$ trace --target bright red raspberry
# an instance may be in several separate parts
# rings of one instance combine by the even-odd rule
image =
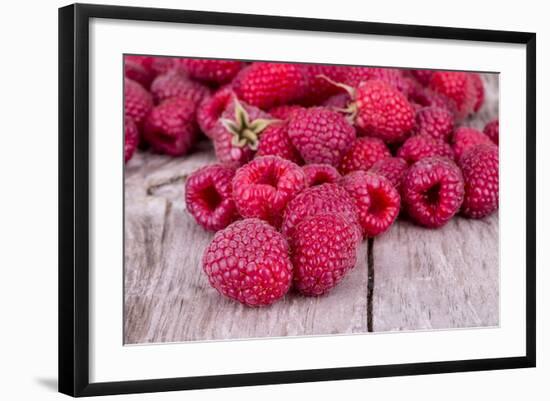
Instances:
[[[486,124],[484,128],[483,133],[489,137],[496,145],[499,145],[499,120],[498,119],[494,120],[493,120]]]
[[[225,86],[217,91],[211,96],[205,96],[197,108],[197,121],[203,133],[210,138],[212,139],[215,131],[214,128],[221,117],[223,112],[227,109],[235,96],[230,86]]]
[[[464,195],[464,183],[461,171],[451,159],[436,156],[422,159],[411,166],[406,172],[402,182],[402,198],[409,216],[415,223],[431,228],[437,228],[446,224],[460,209]]]
[[[147,116],[150,112],[153,106],[153,102],[151,96],[147,90],[141,85],[135,81],[125,78],[124,93],[125,116],[132,118],[139,128]]]
[[[279,122],[271,124],[264,129],[260,136],[257,154],[256,157],[261,156],[266,156],[270,155],[277,156],[291,161],[299,165],[303,165],[303,161],[299,153],[292,143],[288,134],[288,126],[287,122]]]
[[[353,201],[350,196],[340,185],[327,183],[311,187],[306,189],[289,202],[284,213],[282,228],[282,233],[288,238],[292,237],[296,227],[304,218],[321,213],[325,213],[342,214],[347,221],[355,225],[357,232],[357,238],[360,238],[360,229],[358,219],[357,209]]]
[[[183,72],[176,70],[172,70],[158,76],[157,76],[151,84],[151,93],[155,102],[158,103],[169,98],[176,97],[181,97],[189,100],[198,105],[202,100],[202,99],[210,95],[210,90],[205,86],[200,83],[190,80]]]
[[[292,114],[297,110],[301,110],[305,107],[298,105],[292,104],[290,105],[283,105],[277,106],[269,110],[269,114],[273,117],[278,119],[285,120],[289,119]]]
[[[304,96],[307,85],[307,80],[305,75],[303,66],[297,64],[275,63],[256,62],[241,70],[232,83],[235,92],[240,99],[247,103],[265,110],[269,109],[275,106],[294,102]]]
[[[403,158],[397,157],[388,157],[383,159],[376,162],[368,171],[375,174],[383,176],[389,180],[396,189],[400,192],[402,180],[409,166],[407,162]]]
[[[280,226],[284,209],[290,201],[306,187],[306,181],[305,174],[299,166],[289,161],[276,156],[263,156],[255,159],[238,169],[233,180],[233,197],[239,213],[244,217],[253,217],[265,220],[276,227]]]
[[[245,65],[245,63],[237,60],[198,59],[196,58],[183,58],[179,60],[183,68],[191,78],[199,80],[211,84],[224,84],[230,82]]]
[[[448,141],[454,127],[454,116],[447,108],[433,107],[424,107],[416,112],[416,124],[413,130],[413,134],[418,135],[427,135],[439,140]]]
[[[498,209],[499,203],[499,161],[498,148],[494,145],[481,144],[477,145],[465,152],[459,161],[459,165],[462,170],[464,178],[464,187],[465,193],[462,208],[462,213],[466,216],[472,218],[482,218],[492,213]]]
[[[458,120],[461,120],[469,114],[473,112],[477,97],[477,92],[472,79],[469,74],[464,72],[442,71],[436,71],[432,76],[429,87],[436,92],[445,96],[451,100],[456,111],[456,116]]]
[[[322,107],[314,107],[307,109],[299,110],[292,114],[288,124],[288,134],[292,142],[306,163],[318,163],[329,164],[336,167],[344,155],[352,145],[355,138],[355,130],[343,115],[329,109]]]
[[[124,128],[125,132],[124,153],[124,158],[125,162],[131,159],[138,145],[140,137],[138,129],[131,117],[125,116]]]
[[[333,166],[326,164],[310,164],[302,167],[306,177],[307,186],[310,187],[327,183],[337,183],[341,178],[340,174]]]
[[[185,186],[185,198],[187,211],[194,217],[198,224],[207,230],[216,231],[223,229],[239,217],[232,196],[232,180],[235,174],[235,170],[221,165],[214,164],[200,168],[191,174],[187,180]]]
[[[408,79],[404,77],[402,70],[393,68],[365,67],[348,67],[346,75],[342,82],[347,85],[356,88],[366,81],[375,80],[379,80],[385,82],[400,92],[407,96],[411,89],[411,83]]]
[[[473,111],[476,112],[481,108],[484,102],[485,96],[484,86],[483,81],[480,74],[476,73],[471,73],[469,74],[473,84],[475,93],[475,101]]]
[[[303,66],[307,77],[308,84],[305,95],[301,100],[301,104],[312,105],[319,105],[325,100],[332,96],[341,92],[341,88],[339,88],[327,80],[326,77],[336,82],[343,82],[347,73],[348,67],[334,65],[311,64]]]
[[[338,170],[344,175],[357,170],[368,170],[378,161],[391,156],[390,150],[381,139],[372,137],[362,137],[356,139],[351,147],[342,159]]]
[[[235,222],[224,229],[217,232],[205,252],[203,258],[203,268],[211,285],[221,294],[248,306],[258,307],[269,305],[282,298],[288,291],[291,285],[293,268],[290,260],[288,243],[283,236],[265,222],[257,219],[247,219]]]
[[[359,221],[365,237],[374,237],[388,230],[399,214],[401,201],[399,193],[389,180],[383,176],[363,171],[355,171],[343,177],[341,184],[351,196],[358,210]]]
[[[143,136],[145,140],[151,147],[154,151],[173,156],[180,156],[186,154],[196,142],[198,135],[198,129],[195,118],[195,105],[190,101],[184,98],[175,97],[166,100],[154,107],[146,120],[144,125]]]
[[[149,88],[150,84],[154,78],[154,74],[150,71],[144,68],[141,64],[131,60],[126,59],[125,57],[124,64],[125,77],[133,80],[141,84],[145,89]]]
[[[454,156],[453,149],[446,143],[442,141],[426,135],[417,135],[407,139],[397,152],[397,156],[402,158],[407,161],[407,163],[412,164],[426,157],[441,156],[451,158]]]
[[[476,145],[481,144],[493,144],[490,138],[480,131],[476,129],[468,127],[459,127],[454,133],[452,139],[452,146],[455,156],[455,160],[459,160],[466,150]]]
[[[434,72],[433,70],[428,70],[414,69],[409,71],[414,78],[417,79],[418,82],[424,86],[428,85]]]
[[[357,229],[340,214],[322,213],[304,219],[298,225],[290,242],[294,275],[293,281],[294,287],[302,294],[308,296],[319,296],[327,293],[339,283],[344,277],[356,264],[358,242],[355,237]]]

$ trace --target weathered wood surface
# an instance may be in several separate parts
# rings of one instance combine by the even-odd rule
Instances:
[[[327,297],[307,298],[292,293],[269,308],[252,309],[223,298],[209,285],[200,265],[202,254],[213,235],[200,228],[186,211],[183,192],[185,179],[195,168],[215,161],[210,147],[204,144],[202,149],[188,157],[177,159],[140,152],[125,167],[125,303],[124,342],[128,344],[327,334],[381,331],[495,326],[499,324],[498,218],[496,214],[479,221],[456,218],[440,230],[427,230],[401,220],[387,233],[371,241],[372,253],[368,256],[368,244],[365,240],[359,249],[357,265]],[[485,80],[488,91],[487,105],[469,125],[480,127],[498,114],[496,80]]]

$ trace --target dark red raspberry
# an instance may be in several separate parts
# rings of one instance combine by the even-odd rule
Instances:
[[[476,145],[481,144],[493,144],[490,138],[480,131],[473,128],[467,127],[459,127],[454,133],[452,139],[452,146],[455,156],[455,160],[459,160],[466,150]]]
[[[476,112],[482,107],[485,97],[484,84],[480,74],[476,73],[469,73],[470,77],[472,81],[476,95],[475,98],[476,99],[474,104],[473,111]]]
[[[389,180],[396,189],[400,192],[402,180],[409,166],[407,162],[403,158],[397,157],[388,157],[383,159],[376,162],[368,171],[371,173],[377,174],[383,176]]]
[[[292,114],[288,124],[288,134],[292,142],[306,163],[318,163],[329,164],[335,167],[339,165],[341,159],[351,146],[355,138],[355,130],[343,115],[329,109],[322,107],[315,107],[307,109],[299,110]]]
[[[304,67],[298,64],[274,63],[256,62],[251,65],[241,70],[232,83],[235,92],[240,99],[247,103],[265,110],[269,109],[275,106],[294,102],[304,96],[307,85],[306,76],[304,72]]]
[[[453,149],[446,143],[442,141],[426,135],[417,135],[407,139],[403,145],[397,150],[397,156],[402,158],[407,161],[407,163],[412,164],[424,158],[434,156],[441,156],[451,158],[454,156]]]
[[[271,155],[280,157],[291,161],[300,165],[304,163],[299,153],[292,143],[288,134],[288,124],[285,122],[278,122],[271,124],[264,129],[260,136],[258,150],[255,156],[266,156]]]
[[[230,86],[225,86],[217,91],[211,96],[206,96],[200,103],[197,109],[197,121],[203,133],[210,138],[213,138],[214,132],[214,128],[221,117],[223,112],[225,111],[233,100],[234,94]]]
[[[412,220],[421,225],[431,228],[436,228],[445,225],[460,209],[464,195],[464,183],[461,171],[451,159],[436,156],[422,159],[410,167],[403,178],[401,190],[403,202],[408,213]]]
[[[151,147],[154,151],[173,156],[180,156],[185,154],[189,151],[196,141],[198,136],[198,129],[195,118],[195,105],[190,101],[184,98],[175,97],[166,100],[153,108],[146,120],[144,125],[143,136],[145,140]]]
[[[289,202],[284,213],[282,228],[283,233],[288,239],[292,236],[297,225],[306,217],[322,213],[342,214],[348,222],[352,223],[356,226],[357,232],[357,238],[360,238],[360,228],[358,220],[357,208],[350,196],[340,185],[327,183],[311,187],[306,189]]]
[[[139,132],[137,127],[132,118],[126,116],[124,126],[125,133],[124,150],[124,158],[125,162],[131,159],[138,145],[139,141]]]
[[[172,70],[164,74],[158,76],[151,84],[151,93],[155,102],[158,103],[169,98],[176,97],[181,97],[189,100],[198,105],[202,100],[202,99],[210,95],[210,90],[205,86],[197,82],[190,80],[183,72],[176,70]]]
[[[272,121],[268,114],[257,108],[238,101],[234,96],[231,101],[213,129],[210,134],[214,141],[214,147],[216,156],[221,163],[233,167],[238,167],[246,163],[252,159],[259,146],[259,136]]]
[[[300,222],[290,242],[294,275],[293,280],[294,288],[302,294],[308,296],[319,296],[327,293],[339,283],[344,277],[356,264],[358,242],[356,238],[356,228],[341,215],[329,213],[323,213],[306,218]]]
[[[332,166],[327,164],[310,164],[303,167],[302,168],[306,176],[307,187],[310,187],[327,183],[336,183],[340,180],[341,176],[339,172]]]
[[[160,74],[164,73],[177,67],[177,59],[172,57],[164,57],[142,56],[127,55],[124,59],[138,64],[139,64],[144,68],[151,74],[153,78]]]
[[[475,146],[464,153],[459,162],[464,178],[464,187],[465,193],[462,208],[462,213],[471,218],[482,218],[492,213],[498,209],[499,203],[499,161],[498,148],[494,145],[481,144]]]
[[[499,145],[499,120],[498,119],[494,120],[493,120],[486,124],[484,128],[483,133],[489,137],[496,145]]]
[[[291,285],[293,268],[290,260],[288,243],[280,233],[263,221],[256,219],[246,219],[234,223],[215,234],[213,239],[205,251],[203,258],[203,268],[211,285],[221,294],[248,306],[256,307],[269,305],[282,298],[288,291]]]
[[[126,59],[125,57],[124,64],[125,77],[133,80],[141,84],[144,88],[148,89],[150,85],[155,75],[148,70],[144,68],[141,64],[131,60]]]
[[[201,59],[192,58],[181,58],[180,63],[191,78],[206,82],[212,84],[224,84],[230,82],[245,65],[245,63],[240,61],[234,60]]]
[[[277,106],[269,110],[269,113],[272,117],[283,120],[289,119],[292,114],[297,110],[301,110],[305,107],[299,105],[295,105],[291,104],[293,105],[285,105]]]
[[[414,78],[416,78],[418,82],[424,86],[428,85],[434,72],[433,70],[428,70],[414,69],[409,71]]]
[[[399,214],[400,208],[400,196],[398,192],[391,182],[383,176],[363,171],[355,171],[343,177],[341,184],[351,196],[358,210],[359,221],[365,237],[374,237],[388,230]]]
[[[321,106],[334,109],[337,111],[341,111],[345,112],[346,109],[351,102],[351,96],[347,93],[340,93],[330,97],[323,102]]]
[[[299,166],[289,161],[276,156],[263,156],[255,159],[238,169],[233,180],[233,197],[239,213],[244,217],[253,217],[265,220],[276,227],[280,226],[284,209],[288,202],[292,199],[306,187],[306,181],[305,174]]]
[[[473,111],[476,103],[478,94],[473,82],[469,74],[464,72],[442,71],[436,71],[432,76],[429,86],[434,91],[445,96],[451,100],[456,111],[457,120],[461,120]]]
[[[328,81],[323,77],[327,77],[336,82],[343,82],[347,73],[348,67],[333,65],[312,64],[304,66],[308,84],[304,98],[300,102],[307,105],[319,105],[331,96],[341,92],[341,88],[339,88]]]
[[[125,77],[124,94],[125,116],[131,117],[139,128],[153,107],[153,102],[151,96],[147,90],[141,85],[135,81],[134,81]]]
[[[191,174],[187,180],[185,186],[185,198],[187,211],[194,217],[198,224],[207,230],[217,231],[226,227],[239,217],[232,196],[232,180],[235,173],[234,169],[219,165],[214,164],[200,168]]]
[[[439,140],[448,141],[454,127],[454,116],[447,108],[433,107],[424,107],[416,112],[416,124],[413,130],[413,134],[418,135],[427,135]]]
[[[342,159],[340,164],[339,169],[342,174],[347,174],[353,171],[370,169],[377,161],[391,156],[390,150],[381,139],[372,137],[362,137],[356,139],[351,147]]]

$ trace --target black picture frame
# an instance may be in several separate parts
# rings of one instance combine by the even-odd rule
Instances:
[[[115,6],[74,4],[59,9],[59,391],[72,396],[84,396],[181,390],[351,379],[534,367],[536,363],[536,259],[535,140],[536,128],[536,33],[470,29],[287,17]],[[526,45],[526,133],[527,168],[526,213],[526,354],[518,357],[413,363],[405,364],[254,373],[113,382],[89,383],[89,264],[89,139],[88,122],[89,70],[89,23],[91,18],[172,22],[212,25],[393,36],[510,43]]]

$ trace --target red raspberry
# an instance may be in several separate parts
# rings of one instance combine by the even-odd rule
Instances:
[[[327,164],[310,164],[303,167],[302,168],[306,176],[307,187],[310,187],[327,183],[336,183],[340,180],[341,176],[339,172],[332,166]]]
[[[129,56],[125,56],[125,60],[131,61],[139,64],[147,70],[151,75],[152,73],[153,78],[160,74],[164,73],[177,67],[177,58],[167,57],[139,56],[127,55]]]
[[[363,171],[355,171],[343,177],[341,184],[353,199],[358,210],[359,221],[363,230],[363,234],[368,237],[374,237],[388,230],[399,214],[400,208],[400,197],[398,192],[391,182],[383,176]]]
[[[412,164],[426,157],[439,156],[453,158],[454,155],[453,150],[448,144],[442,141],[426,135],[417,135],[409,138],[397,151],[397,156],[403,158],[410,164]]]
[[[465,193],[462,208],[462,213],[468,217],[475,218],[482,218],[489,215],[498,209],[499,203],[499,161],[498,148],[494,145],[481,144],[473,147],[464,153],[459,162],[464,178],[464,187]]]
[[[263,156],[255,159],[238,169],[233,180],[233,197],[239,212],[243,217],[253,217],[265,220],[276,227],[280,225],[283,212],[288,202],[292,199],[306,187],[305,174],[299,166],[289,161],[276,156]]]
[[[218,122],[222,114],[228,107],[232,101],[235,95],[230,87],[226,85],[226,87],[221,88],[211,96],[205,96],[197,108],[197,121],[203,133],[210,138],[213,138],[214,128]]]
[[[345,117],[338,113],[329,109],[321,107],[314,107],[309,109],[299,110],[292,114],[288,124],[288,134],[292,142],[306,163],[322,163],[337,166],[344,155],[352,145],[355,138],[355,130]]]
[[[139,63],[129,60],[125,57],[124,64],[125,77],[133,80],[141,84],[145,88],[149,88],[150,84],[154,77],[154,75],[150,71],[146,69]]]
[[[476,112],[482,107],[485,97],[484,85],[482,80],[480,74],[476,73],[471,73],[469,74],[473,84],[476,96],[475,97],[476,100],[474,104],[473,111]]]
[[[308,296],[319,296],[325,294],[335,287],[356,264],[358,243],[355,237],[356,231],[354,225],[349,223],[342,215],[327,213],[322,213],[304,219],[297,227],[291,241],[291,250],[294,269],[294,287],[302,294]]]
[[[158,76],[151,84],[151,93],[155,102],[158,103],[169,98],[176,97],[181,97],[189,100],[198,105],[202,100],[210,94],[210,90],[205,86],[197,82],[190,80],[183,72],[176,70],[172,70],[164,74]]]
[[[213,239],[205,251],[203,258],[203,268],[211,285],[221,294],[248,306],[256,307],[269,305],[282,298],[288,291],[291,285],[293,268],[290,260],[288,243],[280,233],[263,221],[256,219],[246,219],[234,223],[215,234]]]
[[[352,87],[357,87],[366,81],[375,80],[379,80],[385,82],[394,88],[406,95],[411,91],[411,82],[405,78],[402,71],[398,69],[392,68],[364,67],[349,67],[345,77],[341,82]]]
[[[291,161],[300,165],[304,163],[299,153],[292,143],[288,134],[288,125],[285,121],[279,123],[273,123],[266,127],[262,133],[261,133],[256,157],[261,156],[266,156],[270,155],[277,156]]]
[[[308,78],[308,85],[305,96],[301,99],[301,103],[309,105],[320,105],[325,100],[331,96],[339,93],[341,89],[329,82],[323,77],[327,77],[336,82],[343,82],[347,73],[348,67],[333,65],[312,64],[304,66],[305,72]]]
[[[214,145],[215,153],[219,161],[223,164],[234,167],[238,167],[246,163],[252,159],[259,145],[259,136],[272,121],[269,115],[257,108],[240,102],[234,97],[212,130],[210,134],[214,141]]]
[[[186,154],[196,142],[198,131],[195,119],[195,105],[190,101],[184,98],[175,97],[165,101],[153,108],[144,125],[143,136],[146,142],[157,152],[167,154],[173,156],[180,156]]]
[[[430,228],[438,228],[447,223],[459,210],[464,196],[464,183],[460,169],[450,159],[436,156],[422,159],[410,167],[403,178],[402,185],[402,195],[406,210],[414,222]]]
[[[431,106],[433,107],[426,107],[419,110],[416,114],[416,124],[413,133],[416,135],[427,135],[439,140],[448,141],[454,127],[454,115],[446,108],[441,108]]]
[[[481,144],[493,144],[490,138],[481,132],[473,128],[467,127],[459,127],[454,133],[452,139],[452,145],[455,156],[455,160],[459,160],[466,150],[476,145]]]
[[[138,145],[139,141],[139,132],[137,127],[131,117],[125,116],[124,128],[125,132],[124,154],[124,158],[125,162],[131,159]]]
[[[240,61],[234,60],[201,59],[192,58],[180,58],[180,63],[191,78],[206,82],[212,84],[224,84],[230,82],[245,65],[245,63]]]
[[[355,225],[357,232],[357,238],[360,238],[360,229],[358,219],[357,209],[353,201],[350,196],[340,185],[327,183],[311,187],[306,189],[289,202],[284,213],[282,228],[282,233],[288,238],[292,237],[294,231],[297,226],[304,218],[321,213],[325,213],[342,214],[347,221]]]
[[[238,97],[247,103],[265,110],[269,109],[275,106],[290,103],[299,99],[304,95],[307,84],[303,66],[296,64],[274,63],[256,62],[251,65],[241,70],[232,83],[234,90]]]
[[[189,213],[194,217],[198,224],[207,230],[217,231],[226,227],[239,217],[232,196],[232,180],[235,174],[235,170],[224,166],[214,164],[200,168],[192,173],[187,180],[185,186],[185,195],[186,207]]]
[[[403,159],[399,157],[388,157],[383,159],[376,162],[368,171],[375,174],[383,176],[389,180],[396,189],[400,192],[402,180],[408,168],[408,163]]]
[[[454,119],[456,112],[454,105],[449,98],[431,90],[427,88],[418,88],[409,95],[410,101],[420,106],[419,109],[426,107],[435,107],[445,109],[452,113]]]
[[[151,96],[144,87],[132,79],[125,78],[124,83],[124,96],[125,116],[132,118],[137,125],[141,126],[143,122],[153,107],[153,102]]]
[[[453,104],[457,114],[456,116],[458,120],[461,120],[473,111],[476,101],[477,93],[473,81],[468,73],[463,72],[443,71],[436,71],[432,76],[429,86],[432,90],[445,96],[451,100]]]
[[[484,128],[483,133],[489,137],[496,145],[499,145],[499,121],[497,118],[496,120],[490,121]]]
[[[434,72],[433,70],[428,70],[414,69],[409,71],[414,78],[416,78],[418,82],[424,86],[428,85]]]
[[[351,96],[347,93],[339,93],[339,94],[331,96],[322,103],[322,106],[329,108],[336,109],[336,111],[342,111],[346,109],[351,102]]]
[[[283,120],[289,119],[292,114],[297,110],[301,110],[305,107],[298,105],[280,105],[282,106],[277,106],[269,110],[269,113],[272,117]]]
[[[390,150],[381,139],[372,137],[362,137],[356,139],[353,143],[353,145],[343,157],[339,167],[340,172],[345,175],[353,171],[370,169],[377,161],[391,156]]]

